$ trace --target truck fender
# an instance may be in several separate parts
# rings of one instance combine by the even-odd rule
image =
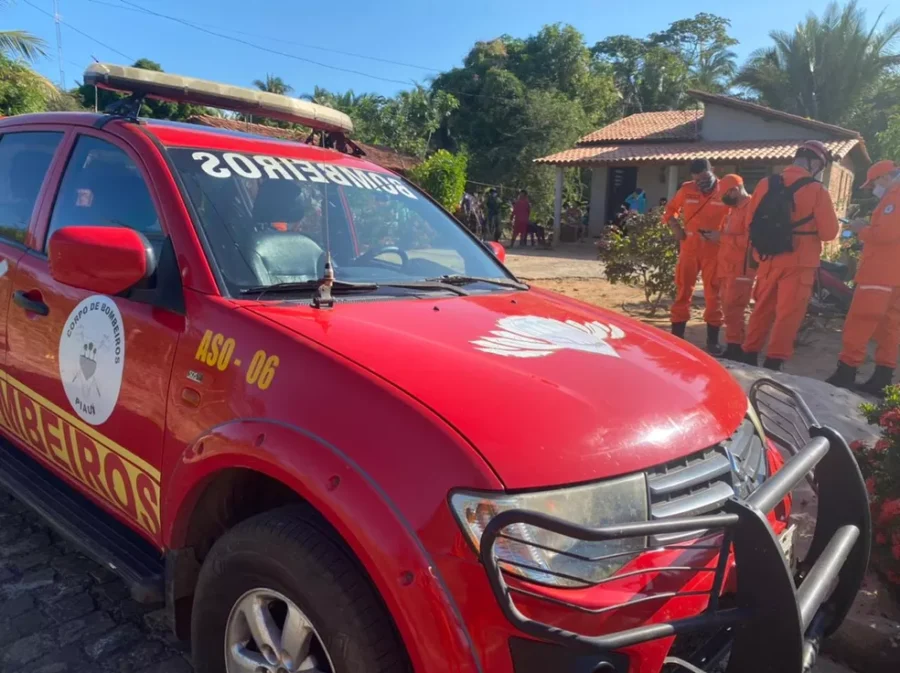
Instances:
[[[474,645],[459,610],[433,559],[407,518],[374,479],[338,447],[301,428],[277,420],[251,418],[232,421],[213,427],[187,446],[169,470],[162,510],[163,540],[168,550],[182,548],[190,515],[205,485],[221,470],[236,468],[252,469],[286,485],[316,509],[340,535],[364,567],[395,621],[415,670],[482,671],[474,652]]]

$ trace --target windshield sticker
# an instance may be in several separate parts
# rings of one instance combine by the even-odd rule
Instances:
[[[110,297],[95,295],[82,300],[70,313],[60,338],[59,349],[59,367],[61,379],[67,398],[78,416],[91,425],[99,425],[108,420],[117,403],[122,383],[125,354],[125,343],[122,318],[118,308]]]
[[[401,195],[411,199],[417,199],[416,194],[401,180],[394,176],[357,168],[352,168],[325,162],[314,162],[303,160],[265,155],[248,155],[231,152],[196,151],[191,155],[194,160],[200,163],[201,170],[209,176],[222,179],[236,176],[248,179],[258,179],[287,180],[337,185],[383,192],[394,195]]]
[[[498,320],[497,325],[499,329],[491,331],[490,335],[471,342],[479,350],[486,353],[508,357],[528,358],[545,357],[565,349],[619,358],[617,351],[607,341],[622,339],[626,334],[617,327],[597,322],[580,323],[570,320],[563,322],[558,320],[536,316],[512,316]]]

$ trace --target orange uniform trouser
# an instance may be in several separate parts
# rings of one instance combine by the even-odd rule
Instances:
[[[682,242],[675,272],[676,296],[671,308],[671,323],[688,322],[690,315],[690,307],[698,275],[702,276],[705,301],[704,321],[711,325],[720,327],[723,323],[723,315],[720,302],[719,285],[716,270],[718,247],[705,241],[694,241],[689,238]]]
[[[855,290],[850,310],[845,321],[843,332],[843,348],[838,360],[852,367],[859,367],[864,361],[868,342],[874,338],[877,346],[875,360],[877,365],[895,368],[900,344],[900,288],[892,288],[887,286],[859,285]]]
[[[796,337],[805,315],[813,287],[816,269],[805,267],[772,267],[763,263],[757,273],[756,289],[754,295],[756,303],[747,326],[747,334],[743,347],[744,352],[758,353],[762,348],[768,334],[770,338],[767,353],[767,357],[785,360],[790,358],[793,353]]]
[[[721,279],[720,292],[724,316],[725,332],[725,340],[727,344],[743,344],[745,336],[746,310],[751,298],[755,273],[749,269],[745,276],[728,276]]]

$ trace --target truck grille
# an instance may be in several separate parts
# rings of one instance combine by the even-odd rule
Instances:
[[[763,446],[752,422],[747,418],[729,439],[702,451],[648,470],[647,477],[651,508],[651,518],[655,520],[711,513],[718,511],[726,500],[736,495],[745,499],[765,478],[767,473]],[[700,535],[703,531],[656,536],[650,543],[660,545]]]

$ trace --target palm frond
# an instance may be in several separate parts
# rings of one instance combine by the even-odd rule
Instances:
[[[0,54],[5,54],[23,58],[28,61],[33,61],[39,57],[46,55],[45,49],[46,45],[45,41],[25,31],[17,30],[12,30],[8,31],[0,31]]]

